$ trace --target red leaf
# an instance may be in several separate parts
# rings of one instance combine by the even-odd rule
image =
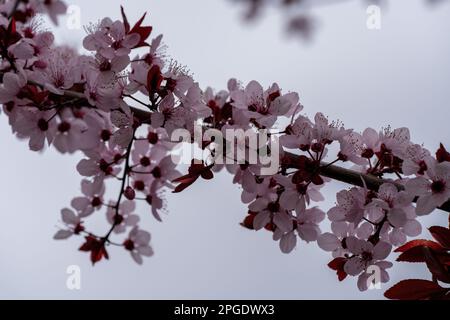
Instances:
[[[422,246],[418,246],[412,248],[407,251],[403,252],[396,260],[396,261],[403,262],[409,262],[416,263],[425,262],[426,260],[423,248],[426,248]]]
[[[435,250],[441,250],[443,249],[441,245],[433,241],[421,239],[416,239],[418,240],[414,240],[410,241],[396,249],[394,252],[405,252],[413,248],[418,246],[422,246],[429,247]]]
[[[163,81],[163,77],[161,73],[160,67],[156,65],[155,65],[148,71],[147,78],[147,90],[151,93],[156,93],[160,88],[161,82]]]
[[[23,95],[27,95],[24,97],[27,98],[33,101],[34,103],[39,105],[43,103],[47,98],[49,94],[49,91],[39,91],[37,87],[38,86],[31,85],[27,85],[24,89],[19,95],[20,97],[23,93]]]
[[[447,248],[450,248],[450,229],[444,227],[438,226],[434,226],[429,228],[429,230],[435,240],[436,239],[443,247]]]
[[[173,192],[173,193],[177,193],[181,192],[194,183],[198,178],[199,177],[191,177],[188,179],[184,180],[184,182],[183,182],[177,186]]]
[[[253,222],[255,215],[253,215],[249,214],[240,225],[246,228],[254,231]]]
[[[201,172],[201,177],[206,180],[214,179],[213,178],[214,176],[212,171],[208,168],[205,169],[205,170]]]
[[[130,31],[129,33],[131,34],[132,33],[137,33],[137,32],[141,26],[141,25],[144,20],[146,16],[146,11],[143,16],[139,19]]]
[[[121,14],[123,19],[123,23],[124,23],[126,34],[127,32],[127,35],[130,30],[130,25],[127,18],[125,13],[124,10],[123,6],[121,6]]]
[[[8,32],[11,36],[11,34],[15,34],[16,32],[16,21],[14,17],[12,17],[10,23],[8,27]]]
[[[431,299],[436,296],[441,296],[445,294],[448,290],[431,281],[418,279],[410,279],[401,281],[389,289],[384,293],[385,297],[389,299],[408,300],[418,300]]]
[[[445,148],[441,142],[440,147],[436,153],[436,158],[439,163],[447,161],[450,162],[450,154]]]
[[[429,270],[437,280],[447,283],[450,283],[450,273],[443,264],[442,262],[433,251],[432,249],[424,247],[423,249],[426,263]]]
[[[79,249],[81,251],[90,252],[90,258],[92,263],[94,264],[99,261],[104,257],[105,259],[109,259],[109,257],[104,245],[105,245],[104,241],[98,239],[92,236],[87,236],[85,237],[86,241]]]
[[[336,270],[336,273],[339,281],[343,281],[347,276],[346,272],[344,270],[344,266],[347,260],[347,259],[342,257],[338,257],[331,261],[328,265],[330,269]]]
[[[177,182],[180,183],[187,183],[192,180],[193,176],[190,174],[186,174],[188,175],[185,175],[181,177],[177,178],[173,180],[172,181],[172,182],[177,183]]]
[[[202,163],[197,163],[193,159],[190,168],[189,166],[188,174],[173,180],[172,182],[177,182],[181,183],[174,189],[173,193],[178,193],[182,191],[188,187],[197,180],[200,176],[204,179],[209,180],[213,178],[214,176],[211,170],[211,166],[206,166]]]
[[[147,40],[150,35],[152,31],[152,27],[150,26],[141,26],[141,25],[145,18],[146,17],[146,13],[144,13],[144,14],[133,27],[128,33],[131,34],[135,33],[140,35],[140,42],[134,47],[137,48],[149,45],[145,42]]]

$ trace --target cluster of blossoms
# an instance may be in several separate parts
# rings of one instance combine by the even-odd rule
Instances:
[[[147,203],[154,218],[161,222],[166,212],[164,191],[180,192],[199,179],[212,179],[215,172],[226,170],[234,175],[234,182],[242,187],[242,202],[248,206],[248,212],[242,223],[245,228],[270,232],[283,253],[289,253],[296,247],[298,239],[308,242],[317,242],[319,247],[332,253],[334,259],[330,264],[342,281],[347,275],[358,276],[358,289],[367,290],[370,266],[380,267],[382,283],[388,281],[387,269],[393,265],[386,260],[393,248],[422,233],[416,218],[448,204],[450,197],[450,155],[441,144],[435,156],[422,146],[411,142],[408,128],[377,130],[369,128],[360,133],[347,129],[339,122],[330,121],[320,112],[312,120],[303,114],[298,94],[292,92],[284,93],[276,83],[265,89],[255,80],[244,86],[233,78],[228,83],[227,90],[215,92],[209,87],[203,92],[184,67],[165,58],[161,35],[150,39],[152,27],[142,26],[145,16],[131,26],[122,8],[122,20],[105,19],[86,28],[87,33],[82,46],[92,54],[82,55],[72,48],[54,45],[52,33],[41,29],[36,14],[44,11],[54,18],[64,11],[61,1],[36,1],[6,1],[0,8],[0,36],[1,72],[0,102],[16,137],[28,140],[31,151],[40,151],[51,144],[61,153],[83,152],[84,157],[76,167],[83,179],[81,185],[82,195],[73,199],[70,206],[61,211],[63,227],[55,234],[55,239],[65,239],[79,234],[86,238],[79,250],[89,252],[93,264],[108,256],[109,246],[119,246],[130,252],[133,259],[140,264],[143,256],[151,256],[150,233],[139,228],[141,218],[136,209],[137,200]],[[245,160],[226,165],[210,158],[193,160],[186,175],[179,172],[173,153],[178,141],[172,141],[171,135],[180,128],[192,133],[198,123],[223,133],[230,129],[255,132],[268,131],[271,138],[276,137],[280,147],[280,164],[276,174],[263,174],[264,162]],[[326,213],[313,204],[325,200],[320,188],[332,179],[346,181],[336,168],[336,163],[351,164],[358,178],[354,188],[338,192],[336,205]],[[103,234],[89,230],[86,218],[103,213],[109,225]],[[119,183],[119,194],[111,200],[107,198],[106,186],[111,183]],[[218,141],[203,139],[198,147],[205,150],[213,150]],[[253,148],[244,136],[243,141],[226,141],[234,148],[239,142],[246,149]],[[326,217],[331,223],[331,232],[322,233],[321,223]],[[375,187],[365,179],[379,181]],[[234,157],[227,151],[220,158]],[[339,152],[330,152],[335,144]]]

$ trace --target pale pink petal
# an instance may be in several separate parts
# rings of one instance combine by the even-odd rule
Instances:
[[[341,246],[341,242],[336,236],[336,235],[329,233],[325,233],[321,235],[320,235],[318,239],[317,238],[317,243],[320,248],[325,251],[333,251],[340,247]]]
[[[283,235],[280,240],[280,244],[279,245],[282,252],[287,254],[288,253],[289,253],[295,248],[297,240],[297,238],[293,231]]]

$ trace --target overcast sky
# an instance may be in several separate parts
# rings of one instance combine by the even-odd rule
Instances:
[[[147,207],[139,207],[145,226],[152,234],[152,244],[156,254],[141,266],[136,266],[127,253],[117,248],[110,248],[111,261],[99,263],[93,268],[86,253],[79,252],[80,238],[56,243],[52,238],[60,218],[59,211],[78,195],[80,178],[74,169],[81,155],[63,156],[50,149],[41,155],[28,151],[27,144],[12,137],[5,115],[0,115],[0,166],[3,170],[0,185],[0,214],[2,225],[0,236],[0,298],[251,298],[284,299],[333,298],[378,299],[389,286],[404,278],[429,277],[422,265],[398,264],[391,270],[392,282],[378,290],[359,293],[354,278],[338,283],[335,274],[326,266],[331,257],[313,244],[300,243],[291,255],[283,255],[268,233],[246,231],[238,225],[245,215],[246,207],[240,201],[240,189],[231,183],[230,175],[222,174],[209,182],[201,181],[182,194],[167,196],[169,213],[162,224],[153,221]],[[106,16],[119,18],[119,5],[124,2],[130,20],[135,21],[146,9],[149,13],[147,21],[154,26],[154,35],[163,33],[168,55],[188,66],[202,87],[224,88],[229,77],[236,77],[246,82],[255,78],[267,88],[275,80],[285,91],[298,91],[308,116],[320,110],[333,119],[339,118],[348,127],[360,130],[368,126],[379,128],[388,125],[395,127],[406,126],[410,128],[413,140],[434,150],[440,141],[450,146],[449,112],[450,94],[450,42],[446,31],[450,30],[450,4],[430,7],[420,0],[395,0],[382,9],[382,29],[374,32],[366,28],[366,6],[360,1],[348,1],[344,4],[324,7],[312,12],[320,25],[311,42],[305,43],[289,37],[283,31],[282,15],[275,11],[270,11],[256,23],[246,24],[241,21],[242,8],[226,0],[156,0],[100,1],[72,0],[81,10],[82,23],[86,24]],[[57,31],[58,42],[78,45],[84,35],[83,30],[68,30],[63,20]],[[78,292],[66,289],[66,268],[70,265],[81,266],[82,288]],[[445,224],[449,214],[437,211],[422,220],[425,226]],[[336,191],[346,186],[334,184],[326,189],[326,200],[321,206],[326,210],[334,204]],[[103,230],[107,223],[99,220],[98,227]]]

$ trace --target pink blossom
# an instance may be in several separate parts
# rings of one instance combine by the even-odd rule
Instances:
[[[169,66],[170,70],[166,72],[163,76],[164,76],[166,82],[165,86],[166,90],[172,93],[177,97],[181,99],[185,98],[185,95],[189,89],[195,85],[193,79],[182,70],[177,67],[179,66],[175,65],[173,66]]]
[[[379,261],[370,265],[374,268],[371,272],[365,271],[359,275],[357,283],[358,289],[361,291],[365,291],[369,288],[370,284],[374,285],[379,285],[380,283],[384,283],[388,282],[390,278],[388,273],[387,273],[386,269],[391,268],[393,264],[387,261]],[[373,276],[375,271],[376,267],[379,271],[380,278],[374,278]],[[369,281],[373,278],[372,283]]]
[[[123,158],[121,151],[116,148],[108,148],[105,146],[103,146],[97,150],[85,150],[84,152],[89,159],[82,159],[77,165],[77,170],[82,176],[89,177],[99,177],[103,179],[106,177],[115,176],[121,170],[117,166],[122,162]]]
[[[129,233],[128,237],[123,244],[126,250],[130,251],[130,253],[134,261],[140,265],[143,263],[142,255],[149,257],[153,255],[153,251],[149,244],[151,237],[149,233],[143,230],[140,230],[136,225]]]
[[[250,81],[244,90],[236,90],[231,92],[231,97],[233,100],[233,106],[243,111],[243,114],[249,119],[254,121],[263,127],[269,127],[274,124],[278,116],[282,116],[287,114],[292,111],[292,109],[298,108],[298,96],[296,93],[292,93],[282,96],[277,84],[273,84],[266,92],[259,83],[255,81]]]
[[[68,238],[75,234],[79,234],[84,231],[84,228],[82,224],[81,217],[73,212],[71,209],[66,208],[61,210],[62,221],[63,221],[67,228],[68,229],[62,229],[58,230],[56,234],[54,235],[54,239],[59,240],[67,239]]]
[[[323,114],[319,112],[320,113],[316,113],[314,120],[313,133],[313,137],[317,142],[322,143],[328,143],[336,140],[340,141],[344,137],[352,131],[344,128],[340,122],[330,122]]]
[[[427,159],[431,156],[429,151],[417,144],[411,144],[406,148],[404,162],[403,160],[402,168],[403,174],[407,175],[423,175],[427,168]]]
[[[243,190],[241,196],[242,202],[246,203],[250,203],[258,197],[263,197],[271,199],[276,199],[275,190],[273,190],[272,180],[269,178],[258,177],[255,172],[259,171],[259,166],[254,165],[247,166],[243,165],[236,170],[234,178],[232,183],[241,183]]]
[[[73,153],[78,150],[87,150],[92,149],[98,145],[98,138],[95,131],[91,130],[86,123],[86,122],[74,115],[71,110],[65,110],[60,116],[60,121],[57,125],[53,144],[58,151],[62,153]]]
[[[409,129],[404,127],[395,129],[393,131],[388,127],[381,135],[381,143],[384,144],[387,149],[391,151],[393,155],[398,157],[403,158],[406,150],[410,143],[410,136]]]
[[[300,115],[294,122],[286,128],[286,134],[280,137],[280,141],[281,145],[287,148],[292,149],[300,149],[307,146],[309,147],[312,143],[313,139],[313,125],[311,121],[307,118]]]
[[[112,134],[111,142],[123,148],[127,148],[134,136],[133,119],[129,116],[120,111],[112,111],[111,114],[111,121],[118,129]]]
[[[171,188],[172,186],[172,181],[178,177],[182,174],[178,171],[176,169],[177,164],[172,161],[172,156],[166,156],[157,163],[153,164],[150,169],[151,176],[150,178],[152,187],[157,188],[164,186]]]
[[[305,211],[306,207],[310,204],[310,200],[317,202],[325,200],[323,196],[319,190],[322,187],[313,184],[307,185],[304,183],[294,184],[291,179],[284,176],[277,176],[276,179],[285,189],[284,190],[280,197],[280,204],[284,207],[289,210],[295,210],[299,214]]]
[[[157,111],[152,113],[151,118],[151,123],[154,128],[164,127],[169,135],[176,129],[185,127],[186,123],[186,117],[187,109],[179,107],[175,107],[175,102],[173,94],[167,94],[162,100],[159,104]]]
[[[427,168],[426,175],[429,179],[423,177],[419,177],[409,180],[406,184],[406,191],[415,196],[419,196],[417,203],[416,211],[417,215],[426,215],[432,212],[435,208],[440,206],[445,202],[450,199],[450,162],[445,162],[439,163],[431,158],[426,161]]]
[[[361,165],[367,164],[367,160],[362,158],[361,159],[362,143],[362,137],[359,133],[352,132],[343,137],[340,142],[340,151],[338,155],[339,159],[343,161],[350,161],[356,164]]]
[[[366,208],[366,190],[359,188],[352,188],[349,190],[343,190],[337,193],[336,197],[337,199],[337,206],[333,207],[328,212],[328,218],[332,221],[345,221],[352,222],[356,224],[360,222],[364,215]]]
[[[385,211],[387,215],[387,219],[392,226],[398,228],[404,226],[409,219],[414,219],[415,216],[412,205],[413,196],[403,191],[399,192],[396,186],[392,184],[386,183],[379,187],[378,194],[378,199],[373,199],[371,205],[379,206]]]
[[[276,223],[279,228],[283,231],[288,232],[292,230],[292,221],[289,217],[280,206],[277,202],[271,200],[264,197],[260,197],[254,201],[249,205],[249,210],[253,212],[257,213],[253,222],[253,226],[255,230],[259,230],[265,227],[269,223],[271,222],[275,215],[278,215]]]
[[[14,128],[19,136],[29,138],[29,148],[33,151],[39,151],[44,149],[46,140],[49,145],[52,143],[56,129],[56,123],[52,120],[54,112],[49,111],[43,112],[31,110],[25,110],[20,113],[20,116],[15,120]]]
[[[317,207],[313,207],[315,208],[308,209],[304,211],[297,214],[297,231],[300,238],[307,242],[316,241],[320,235],[321,231],[319,225],[319,223],[323,221],[325,217],[325,213]]]
[[[45,83],[46,89],[56,94],[61,95],[63,94],[63,90],[69,89],[76,83],[81,82],[82,68],[80,64],[80,58],[74,49],[67,47],[57,47],[52,50],[46,55],[44,60],[46,68],[30,74],[30,79],[39,83]]]
[[[7,72],[9,73],[4,74],[2,84],[0,88],[0,103],[6,103],[14,100],[23,87],[25,86],[27,81],[26,77],[22,73],[18,74],[11,72]]]
[[[122,56],[129,55],[132,49],[138,45],[140,41],[140,37],[138,33],[126,34],[126,33],[124,24],[120,21],[112,21],[109,17],[102,20],[98,26],[91,29],[91,33],[84,39],[83,44],[86,49],[92,51],[97,51],[102,56],[107,59],[113,59],[118,56]]]
[[[78,211],[80,217],[84,217],[88,216],[94,212],[94,210],[101,210],[103,203],[103,198],[105,191],[105,186],[103,181],[101,178],[97,178],[91,181],[84,179],[81,183],[81,190],[84,196],[74,198],[71,203],[72,207]]]
[[[392,246],[388,243],[380,241],[375,245],[367,241],[358,239],[358,238],[352,236],[345,239],[349,252],[354,255],[348,259],[344,266],[345,272],[350,275],[355,276],[366,270],[371,265],[386,258],[392,250]]]
[[[140,219],[138,215],[134,214],[135,208],[135,201],[124,200],[119,206],[118,215],[114,208],[116,204],[114,202],[110,202],[106,214],[107,219],[110,224],[115,226],[113,230],[117,234],[125,232],[128,227],[132,226],[132,227],[136,226]]]
[[[162,191],[161,191],[155,187],[150,187],[149,193],[146,196],[146,202],[151,206],[151,210],[152,214],[156,220],[161,221],[162,221],[161,217],[161,213],[166,213],[165,200],[163,197]]]

